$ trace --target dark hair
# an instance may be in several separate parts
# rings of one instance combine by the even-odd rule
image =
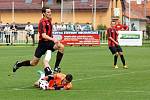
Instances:
[[[46,9],[51,9],[48,7],[43,7],[42,9],[42,13],[46,13]]]
[[[73,77],[71,74],[67,74],[66,76],[66,80],[70,82],[72,81]]]

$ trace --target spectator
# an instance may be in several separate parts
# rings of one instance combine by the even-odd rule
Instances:
[[[0,21],[0,40],[2,43],[3,39],[3,28],[2,21]]]
[[[25,31],[27,32],[26,37],[26,45],[28,42],[28,37],[30,37],[31,36],[33,44],[32,43],[33,47],[35,43],[34,36],[34,31],[33,24],[32,26],[30,22],[27,22],[27,25],[25,27]]]
[[[13,41],[14,43],[17,39],[17,34],[18,36],[17,31],[17,27],[15,23],[16,22],[13,22],[10,28],[12,31],[12,37],[11,35],[12,41],[11,39],[13,45]]]
[[[66,31],[66,27],[67,28],[65,24],[64,23],[63,21],[61,24],[61,31]]]
[[[86,23],[86,24],[83,28],[84,31],[92,31],[92,25],[91,25],[88,23]]]
[[[131,26],[131,31],[137,31],[136,27],[134,23],[132,23]]]
[[[58,23],[56,22],[57,23],[53,24],[53,31],[57,31],[58,30],[57,27]]]
[[[5,36],[7,45],[9,45],[10,41],[10,28],[9,23],[6,23],[6,25],[4,29]]]
[[[81,25],[78,23],[76,23],[75,26],[75,31],[81,31]]]
[[[74,28],[74,26],[70,21],[67,25],[67,31],[75,31]]]
[[[60,23],[58,24],[57,25],[57,31],[62,31],[62,27]]]

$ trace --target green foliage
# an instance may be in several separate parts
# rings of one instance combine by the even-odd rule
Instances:
[[[103,25],[101,24],[97,26],[97,30],[106,30],[107,29],[106,25]]]

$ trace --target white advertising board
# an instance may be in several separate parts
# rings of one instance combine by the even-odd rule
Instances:
[[[118,31],[119,34],[118,39],[119,45],[124,46],[142,46],[142,31]]]

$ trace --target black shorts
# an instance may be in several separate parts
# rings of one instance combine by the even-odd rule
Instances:
[[[114,47],[109,47],[110,50],[112,54],[115,54],[117,52],[123,52],[121,47],[119,46],[112,46]]]
[[[56,50],[53,48],[55,44],[53,41],[41,41],[38,43],[38,47],[36,48],[34,56],[38,58],[42,58],[40,57],[45,54],[47,50],[51,50],[52,52]]]

